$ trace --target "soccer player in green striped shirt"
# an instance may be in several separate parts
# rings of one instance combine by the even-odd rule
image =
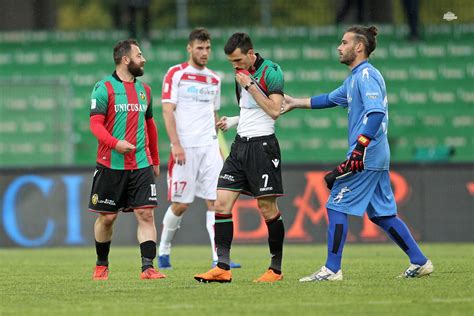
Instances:
[[[156,230],[153,211],[157,204],[155,177],[159,175],[159,162],[157,132],[152,110],[152,96],[150,87],[136,78],[144,74],[145,59],[136,40],[122,40],[114,46],[113,56],[116,67],[114,72],[96,84],[91,95],[90,118],[90,129],[98,141],[98,147],[95,171],[89,204],[89,210],[98,214],[94,229],[97,259],[93,280],[108,280],[108,259],[114,223],[120,211],[134,212],[138,223],[137,237],[140,244],[142,263],[141,279],[157,279],[166,277],[153,267],[153,260],[156,256]]]

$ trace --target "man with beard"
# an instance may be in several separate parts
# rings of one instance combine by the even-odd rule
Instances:
[[[138,225],[137,235],[140,246],[142,265],[140,279],[158,279],[166,277],[153,267],[153,261],[156,256],[156,231],[154,219],[154,209],[157,205],[155,177],[159,175],[159,162],[157,132],[152,110],[152,95],[150,87],[135,78],[144,75],[145,60],[136,40],[122,40],[114,46],[113,56],[116,67],[115,72],[97,83],[91,95],[90,120],[91,131],[98,140],[97,166],[94,175],[88,210],[98,213],[94,228],[97,259],[93,280],[108,280],[108,259],[114,224],[119,212],[134,212]]]
[[[328,218],[328,240],[327,259],[325,265],[311,275],[301,278],[300,282],[323,281],[335,281],[343,279],[341,267],[342,253],[347,234],[348,226],[347,214],[361,216],[367,211],[369,219],[383,229],[388,235],[409,257],[410,265],[400,277],[411,278],[429,275],[433,272],[432,262],[424,256],[404,222],[397,215],[397,209],[394,196],[390,184],[389,166],[390,154],[387,136],[388,122],[388,106],[385,82],[380,72],[368,62],[369,55],[376,49],[376,36],[378,32],[376,27],[353,26],[347,29],[338,48],[340,62],[347,65],[351,69],[351,74],[340,87],[330,93],[308,98],[294,98],[286,95],[282,113],[288,112],[295,108],[318,109],[340,106],[348,109],[348,139],[349,147],[347,159],[325,177],[328,187],[332,191],[326,205]]]
[[[216,132],[217,111],[220,107],[220,96],[221,80],[218,75],[206,67],[211,51],[211,35],[205,28],[197,28],[190,32],[187,48],[189,58],[187,62],[170,67],[163,80],[162,100],[164,121],[171,145],[171,154],[168,166],[168,198],[171,202],[163,219],[163,228],[160,241],[158,262],[161,269],[171,269],[170,257],[171,243],[189,205],[197,197],[204,199],[207,207],[206,224],[211,244],[213,265],[217,264],[217,256],[214,244],[214,202],[216,198],[217,179],[223,164]],[[234,268],[240,268],[239,264],[231,263]]]

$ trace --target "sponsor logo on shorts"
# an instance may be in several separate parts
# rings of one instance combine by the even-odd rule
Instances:
[[[346,186],[342,188],[341,189],[334,199],[333,200],[334,203],[340,203],[344,197],[344,194],[352,191]]]
[[[99,200],[98,203],[102,204],[113,205],[111,206],[116,206],[116,204],[114,200],[106,199],[104,200]]]
[[[149,197],[149,201],[157,201],[157,197]]]
[[[272,162],[276,169],[278,167],[279,163],[279,159],[273,159]]]
[[[269,191],[273,190],[273,187],[264,187],[259,189],[261,193],[262,192]]]
[[[91,199],[92,204],[95,205],[97,204],[98,200],[98,194],[94,194]]]
[[[92,204],[94,205],[101,204],[105,204],[109,205],[116,206],[116,204],[114,200],[107,199],[103,200],[99,200],[99,198],[98,194],[94,194],[91,199]]]
[[[232,182],[235,182],[235,180],[233,176],[228,174],[223,174],[225,175],[220,175],[219,178]]]

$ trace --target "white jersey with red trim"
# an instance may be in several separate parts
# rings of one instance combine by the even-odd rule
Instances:
[[[214,112],[220,109],[220,101],[221,79],[216,73],[207,68],[199,69],[193,67],[186,62],[171,67],[166,74],[163,81],[162,98],[162,103],[172,103],[176,105],[176,109],[174,113],[177,131],[180,142],[183,147],[196,147],[205,146],[217,141],[215,125]]]

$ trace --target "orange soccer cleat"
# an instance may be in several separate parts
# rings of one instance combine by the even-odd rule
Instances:
[[[142,280],[149,279],[161,279],[166,278],[166,275],[163,274],[159,272],[159,271],[152,267],[150,267],[141,273],[140,277]]]
[[[109,271],[108,266],[104,266],[96,265],[94,271],[92,279],[95,280],[108,280],[108,275]]]
[[[255,282],[266,282],[273,283],[271,282],[281,281],[283,278],[283,274],[279,274],[275,273],[272,269],[268,269],[263,275],[252,281]]]
[[[197,281],[205,283],[217,282],[222,283],[230,283],[232,280],[232,272],[229,270],[225,270],[220,268],[216,266],[205,273],[196,275],[194,277]]]

